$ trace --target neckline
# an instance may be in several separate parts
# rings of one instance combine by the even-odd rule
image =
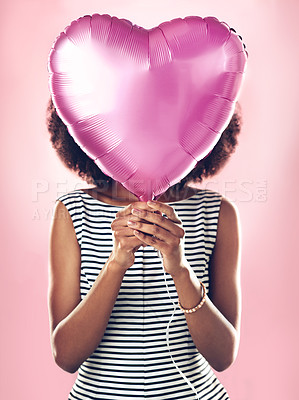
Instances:
[[[96,198],[90,194],[85,192],[83,189],[77,189],[76,192],[80,192],[91,198],[99,203],[103,204],[102,205],[120,208],[123,208],[130,204],[130,203],[124,205],[120,205],[112,204],[105,202],[104,201],[97,198]],[[162,202],[169,205],[173,205],[177,204],[190,200],[199,195],[203,191],[202,189],[198,189],[197,193],[196,191],[192,196],[179,200],[170,202]]]

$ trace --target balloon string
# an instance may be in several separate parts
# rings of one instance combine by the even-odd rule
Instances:
[[[175,367],[189,387],[191,388],[195,395],[197,400],[200,400],[199,394],[194,386],[184,373],[181,370],[174,359],[172,355],[172,350],[171,348],[169,334],[170,336],[170,326],[175,314],[178,307],[177,303],[174,302],[170,294],[169,287],[168,287],[166,275],[164,267],[162,265],[164,276],[165,284],[167,291],[169,297],[174,307],[173,312],[167,325],[166,331],[165,331],[167,347],[171,360]]]

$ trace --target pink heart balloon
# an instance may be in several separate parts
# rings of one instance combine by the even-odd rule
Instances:
[[[117,181],[143,201],[157,197],[188,174],[195,166],[197,162],[206,156],[216,144],[232,116],[246,66],[247,54],[239,36],[225,24],[214,18],[189,17],[165,22],[148,31],[127,21],[105,15],[95,15],[85,16],[75,21],[56,39],[49,56],[50,88],[56,109],[74,139],[88,156],[92,158],[103,172]]]

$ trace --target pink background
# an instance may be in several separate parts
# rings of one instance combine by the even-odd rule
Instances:
[[[249,62],[246,80],[240,100],[243,107],[245,124],[238,149],[223,172],[203,186],[219,191],[237,204],[241,215],[243,248],[242,258],[243,308],[241,344],[237,361],[230,369],[218,375],[229,391],[232,400],[297,399],[298,323],[298,239],[298,184],[294,173],[298,167],[298,148],[299,136],[297,120],[298,112],[298,21],[299,3],[294,0],[226,0],[163,0],[108,0],[103,1],[55,0],[45,2],[36,0],[14,0],[1,2],[1,132],[1,226],[1,345],[0,398],[7,399],[53,400],[66,399],[75,376],[65,373],[53,363],[50,348],[47,307],[47,268],[49,227],[54,200],[61,194],[86,185],[62,166],[49,143],[44,121],[46,105],[49,97],[47,83],[47,55],[54,39],[70,21],[82,15],[97,12],[123,17],[147,28],[157,25],[164,20],[191,15],[207,16],[213,15],[225,21],[242,35],[249,51]]]

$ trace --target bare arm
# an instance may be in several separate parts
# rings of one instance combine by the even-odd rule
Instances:
[[[190,333],[197,348],[209,362],[214,369],[221,371],[227,368],[234,360],[238,351],[240,315],[239,252],[239,227],[237,214],[235,209],[227,200],[223,199],[220,210],[216,243],[211,261],[211,287],[210,296],[202,308],[191,314],[185,314]],[[135,233],[138,238],[160,250],[163,256],[163,262],[165,270],[172,275],[178,294],[181,303],[184,308],[191,308],[198,304],[202,297],[202,290],[199,282],[195,274],[183,255],[182,242],[183,234],[179,225],[179,221],[172,208],[162,203],[157,202],[151,207],[166,214],[167,218],[163,220],[162,216],[142,211],[137,215],[153,224],[142,224],[138,222],[135,226]],[[155,235],[154,237],[144,234],[144,233]]]
[[[81,302],[80,295],[80,276],[81,256],[79,247],[71,218],[65,206],[57,201],[50,234],[49,307],[52,351],[56,362],[60,367],[69,372],[75,372],[83,361],[91,355],[100,343],[103,336],[126,270],[134,263],[134,253],[142,243],[132,234],[132,230],[126,226],[126,219],[118,219],[115,225],[115,236],[114,249],[90,291]]]
[[[186,318],[191,335],[196,346],[203,355],[217,371],[221,371],[229,367],[234,361],[238,352],[241,305],[241,295],[239,273],[239,239],[238,218],[235,210],[229,202],[224,199],[221,205],[216,243],[210,264],[210,294],[203,307],[193,314],[186,314]],[[198,285],[198,281],[193,271],[188,267],[174,279],[181,303],[186,308],[194,307],[201,300],[201,289]]]

